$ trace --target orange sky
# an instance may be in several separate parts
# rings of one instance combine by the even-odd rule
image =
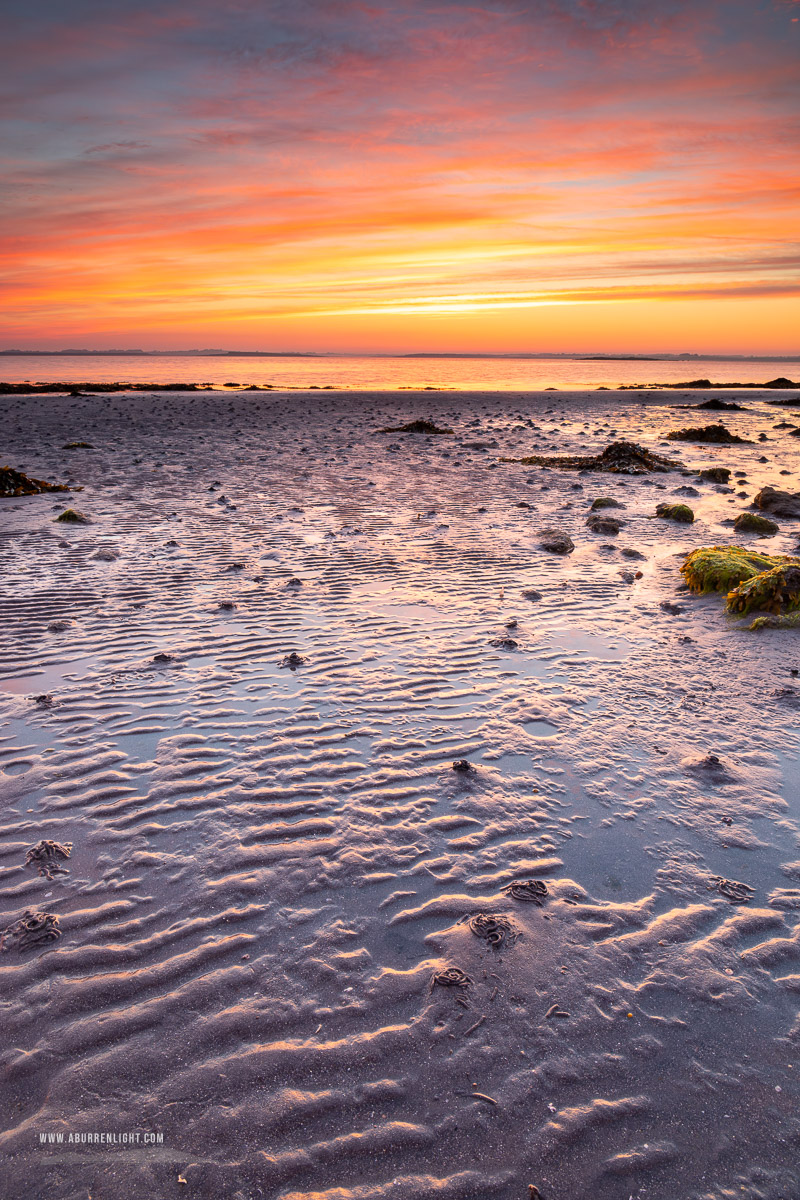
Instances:
[[[791,353],[800,350],[798,287],[798,0],[662,0],[529,0],[481,5],[456,3],[238,2],[44,1],[19,8],[5,43],[0,102],[4,113],[0,347],[126,346],[344,350],[632,351]]]

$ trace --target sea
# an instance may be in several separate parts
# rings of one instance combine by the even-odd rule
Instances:
[[[688,382],[703,378],[720,385],[751,382],[757,385],[778,377],[800,378],[800,361],[737,361],[551,358],[337,356],[147,355],[96,356],[59,354],[52,356],[18,355],[0,356],[0,382],[54,382],[204,383],[219,387],[270,386],[283,389],[394,390],[435,388],[465,391],[536,391],[551,388],[567,391],[637,385]]]

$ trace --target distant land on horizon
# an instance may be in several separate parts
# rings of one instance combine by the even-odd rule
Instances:
[[[454,352],[361,353],[334,351],[284,351],[201,349],[179,350],[101,349],[28,350],[12,348],[0,351],[0,357],[188,357],[207,358],[211,357],[320,358],[336,357],[345,358],[480,359],[562,359],[592,361],[693,361],[769,362],[800,362],[800,353],[779,355],[747,355],[700,353],[683,353],[623,354],[572,352],[506,352],[502,353]]]

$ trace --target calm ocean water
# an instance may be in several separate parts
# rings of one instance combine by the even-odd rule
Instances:
[[[430,387],[469,390],[514,391],[539,390],[549,387],[563,390],[684,381],[707,377],[713,382],[764,382],[779,376],[800,377],[800,364],[783,362],[631,361],[590,361],[576,358],[559,360],[512,358],[428,359],[385,357],[276,358],[211,356],[205,357],[162,356],[158,357],[11,356],[0,359],[0,380],[11,382],[114,382],[151,383],[205,382],[220,386],[227,383],[295,388],[326,387],[353,390],[395,390]]]

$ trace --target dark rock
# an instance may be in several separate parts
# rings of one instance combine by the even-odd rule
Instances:
[[[637,475],[652,472],[663,472],[680,469],[680,463],[649,451],[635,443],[627,441],[619,441],[611,444],[598,454],[591,456],[546,456],[536,455],[519,458],[501,458],[500,462],[517,462],[528,465],[536,465],[560,467],[564,469],[594,471]]]
[[[728,468],[715,466],[703,469],[699,473],[701,478],[708,481],[723,484],[727,483],[731,476],[731,472]]]
[[[617,535],[624,523],[614,518],[606,516],[595,515],[589,517],[584,524],[594,533],[605,535]]]
[[[762,511],[769,512],[777,516],[790,517],[800,517],[800,493],[792,493],[774,488],[768,485],[758,492],[753,501],[754,505]]]
[[[595,511],[610,508],[626,508],[625,504],[611,497],[598,497],[591,504],[591,511]]]
[[[566,555],[572,553],[575,548],[574,544],[570,537],[563,531],[556,529],[544,529],[539,532],[539,545],[541,549],[560,555]]]
[[[671,431],[666,435],[668,440],[675,441],[675,440],[721,444],[745,444],[748,440],[735,435],[721,424],[713,424],[702,427],[690,427]]]
[[[750,512],[743,512],[735,519],[733,527],[738,532],[760,534],[766,536],[771,536],[781,532],[778,524],[766,518]]]
[[[466,772],[472,769],[470,763],[465,759],[454,760],[452,764],[452,770],[459,772]]]
[[[452,429],[444,427],[441,428],[430,422],[423,420],[415,420],[404,425],[379,429],[378,433],[393,433],[400,432],[415,433],[433,435],[451,435],[455,432]]]
[[[72,509],[68,509],[55,518],[56,522],[83,524],[91,524],[90,519],[80,511]]]
[[[695,518],[692,510],[689,506],[681,504],[670,504],[662,503],[657,506],[656,513],[658,517],[675,521],[681,523],[693,523]]]

